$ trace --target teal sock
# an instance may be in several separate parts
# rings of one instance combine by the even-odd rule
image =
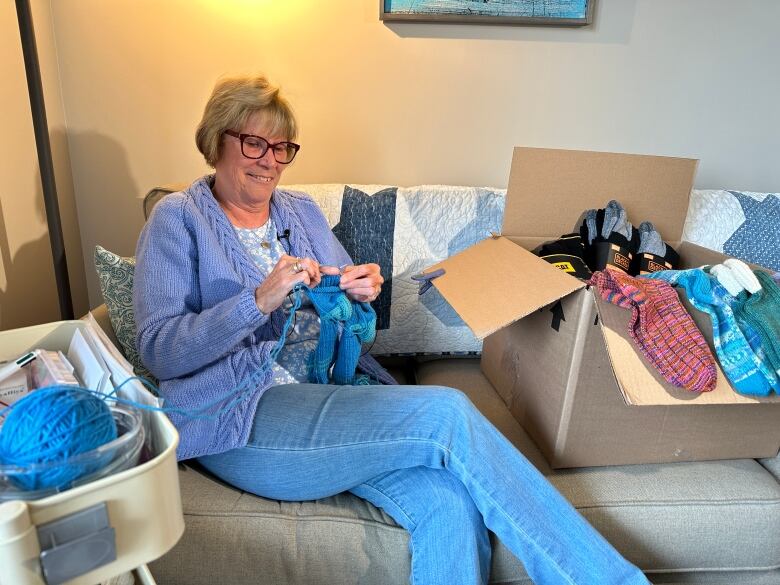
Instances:
[[[355,374],[363,343],[369,343],[374,340],[376,325],[376,315],[370,304],[366,303],[354,302],[352,306],[352,315],[344,324],[335,362],[332,373],[334,384],[350,384],[362,382],[363,378],[356,379]]]
[[[765,353],[770,366],[776,374],[780,376],[780,289],[769,274],[759,270],[753,271],[761,286],[761,290],[749,296],[741,306],[741,315],[753,328],[760,338],[762,347]]]
[[[351,305],[346,297],[336,284],[325,283],[324,278],[317,287],[307,290],[308,295],[320,318],[320,331],[317,345],[310,358],[309,369],[309,379],[311,383],[325,384],[329,383],[329,375],[330,369],[334,362],[338,340],[340,323],[344,322],[351,313]]]
[[[360,355],[362,342],[374,340],[376,322],[376,315],[372,307],[366,303],[352,302],[339,287],[340,276],[336,275],[323,275],[320,285],[306,290],[320,318],[320,333],[317,346],[311,356],[309,366],[309,380],[314,383],[326,384],[331,382],[330,372],[333,367],[333,383],[347,385],[356,383],[355,373]]]
[[[780,379],[777,374],[773,369],[764,350],[760,336],[749,322],[745,320],[743,306],[750,295],[747,291],[743,290],[737,295],[730,298],[729,301],[737,321],[738,325],[744,334],[750,346],[760,361],[760,370],[770,386],[776,393],[780,393]]]

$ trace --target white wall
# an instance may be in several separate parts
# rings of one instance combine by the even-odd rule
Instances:
[[[61,319],[35,142],[17,15],[13,2],[0,2],[0,105],[0,209],[0,331]],[[49,0],[31,2],[48,122],[68,269],[75,315],[80,317],[87,309],[87,295],[78,222],[76,215],[62,99]]]
[[[112,0],[59,0],[52,2],[75,187],[92,306],[101,302],[90,261],[95,243],[131,255],[143,218],[137,197],[154,185],[191,180],[207,170],[194,148],[193,132],[213,82],[219,74],[261,70],[283,85],[296,107],[302,127],[302,153],[286,175],[286,182],[335,182],[408,184],[435,183],[506,186],[512,147],[519,145],[632,152],[701,158],[696,186],[780,191],[780,121],[778,69],[780,2],[773,0],[598,0],[594,26],[584,29],[380,23],[377,0]]]

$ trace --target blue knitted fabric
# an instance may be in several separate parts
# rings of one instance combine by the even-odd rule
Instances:
[[[725,299],[730,296],[723,286],[712,276],[700,269],[679,270],[671,270],[656,272],[642,277],[664,280],[677,287],[684,289],[690,302],[695,308],[708,314],[711,318],[713,330],[713,341],[716,354],[724,373],[736,391],[744,394],[765,396],[770,394],[771,388],[766,378],[761,371],[761,362],[738,325],[732,309]]]
[[[769,385],[776,392],[780,392],[780,379],[772,366],[764,349],[764,345],[760,335],[751,324],[746,320],[744,312],[744,305],[750,295],[746,290],[742,290],[736,297],[727,292],[722,284],[720,287],[725,293],[722,297],[723,302],[730,306],[739,327],[751,348],[759,359],[760,366],[759,369]],[[712,266],[706,266],[702,269],[710,275]],[[720,281],[715,277],[719,285]]]
[[[761,364],[760,370],[766,379],[770,387],[776,392],[780,393],[780,379],[777,372],[773,368],[762,343],[761,337],[755,329],[752,324],[745,319],[744,310],[744,304],[750,296],[747,291],[743,291],[736,297],[730,296],[725,299],[731,307],[738,324],[749,344],[759,359]]]
[[[321,282],[317,287],[306,291],[320,317],[320,332],[317,347],[312,353],[309,369],[309,380],[314,383],[348,385],[367,382],[364,377],[355,378],[355,373],[363,342],[370,342],[374,339],[376,324],[376,315],[369,303],[352,302],[339,287],[340,276],[334,275],[323,275]],[[332,366],[332,380],[329,378]]]
[[[376,326],[376,313],[369,303],[355,302],[351,304],[352,314],[343,327],[341,339],[332,373],[334,383],[342,385],[356,383],[368,383],[370,379],[365,375],[355,380],[355,372],[363,343],[370,343],[374,341]]]

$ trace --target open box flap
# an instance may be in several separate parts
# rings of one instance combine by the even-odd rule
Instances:
[[[628,328],[632,317],[632,311],[609,303],[594,293],[601,329],[606,345],[608,354],[617,383],[628,405],[665,405],[746,404],[762,402],[780,402],[777,396],[766,398],[752,397],[736,393],[729,384],[716,360],[718,379],[716,388],[709,392],[695,393],[674,386],[663,379],[658,372],[645,358],[628,332]]]
[[[627,211],[629,219],[636,227],[642,220],[651,220],[665,241],[680,241],[698,161],[691,159],[642,155],[518,147],[514,151],[509,180],[502,233],[508,236],[524,236],[553,237],[573,231],[579,215],[587,209],[602,208],[612,199],[619,201]]]
[[[440,268],[445,269],[445,274],[433,280],[433,284],[479,339],[483,339],[490,334],[555,301],[585,286],[585,284],[503,237],[493,237],[482,241],[466,250],[425,270],[429,273]]]

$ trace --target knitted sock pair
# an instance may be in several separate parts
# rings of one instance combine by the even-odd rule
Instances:
[[[712,391],[717,383],[717,372],[711,351],[690,316],[680,302],[678,295],[668,283],[661,281],[635,278],[619,271],[607,270],[594,273],[590,281],[603,299],[613,304],[632,310],[633,317],[629,325],[629,333],[645,357],[659,372],[664,379],[674,385],[695,392]]]
[[[362,343],[373,341],[376,327],[376,315],[370,304],[351,301],[339,287],[340,276],[336,275],[323,275],[320,284],[307,292],[320,318],[320,332],[317,346],[313,352],[309,366],[309,378],[312,383],[348,385],[362,382],[363,378],[354,376],[360,355]]]
[[[584,260],[584,255],[585,249],[580,234],[574,233],[562,235],[558,240],[547,242],[533,250],[533,253],[562,270],[582,280],[587,280],[591,277],[591,272]]]
[[[740,328],[730,303],[730,295],[715,277],[700,269],[690,269],[678,271],[662,271],[647,275],[644,278],[667,282],[684,290],[690,302],[695,308],[708,314],[712,323],[714,348],[722,369],[735,390],[743,394],[765,396],[771,392],[771,387],[766,377],[761,371],[762,363]]]
[[[585,212],[580,227],[580,233],[585,249],[585,261],[592,270],[601,270],[606,267],[615,268],[629,273],[631,261],[638,248],[639,241],[637,232],[628,220],[626,211],[619,202],[611,200],[604,209],[592,209]]]
[[[627,212],[617,200],[611,200],[604,209],[592,209],[585,212],[580,225],[580,233],[586,250],[585,259],[592,270],[600,270],[606,267],[617,268],[634,275],[662,269],[673,269],[679,266],[679,256],[673,248],[664,242],[660,234],[650,221],[641,222],[639,229],[635,229],[628,219]],[[629,260],[629,266],[624,265],[625,258]]]

